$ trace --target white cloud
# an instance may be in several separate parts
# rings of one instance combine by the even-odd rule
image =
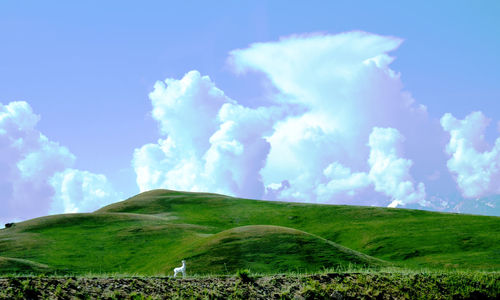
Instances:
[[[218,128],[220,123],[216,117],[223,104],[234,102],[213,84],[208,76],[202,76],[196,71],[190,71],[181,80],[167,79],[163,82],[157,82],[149,96],[153,107],[152,114],[153,118],[158,121],[161,134],[168,136],[164,139],[159,139],[157,143],[147,144],[135,150],[132,163],[137,175],[137,183],[141,191],[157,188],[166,188],[196,191],[204,191],[210,186],[204,173],[204,162],[202,157],[211,146],[210,137]]]
[[[28,180],[35,180],[45,178],[51,174],[68,166],[72,165],[75,159],[74,155],[70,153],[68,149],[59,145],[59,144],[51,141],[41,133],[37,142],[39,147],[26,154],[23,159],[18,162],[17,165],[23,179]]]
[[[393,60],[389,53],[400,47],[401,39],[362,32],[349,32],[335,35],[300,35],[283,38],[278,41],[252,44],[247,48],[232,51],[228,60],[238,73],[253,71],[267,77],[277,93],[259,101],[266,106],[255,109],[227,97],[208,77],[193,70],[180,79],[168,79],[155,85],[154,91],[150,94],[153,118],[158,121],[161,136],[158,141],[136,149],[132,163],[137,175],[137,182],[141,191],[157,188],[218,192],[245,197],[314,202],[423,207],[450,207],[455,202],[444,196],[455,184],[448,178],[443,150],[445,133],[437,120],[429,118],[425,106],[418,103],[404,90],[400,74],[389,67]],[[402,154],[403,135],[405,150]]]
[[[56,172],[62,172],[73,165],[76,157],[65,147],[51,141],[35,127],[41,118],[34,113],[29,104],[23,101],[18,101],[4,105],[0,103],[0,199],[1,203],[0,222],[8,222],[12,220],[20,220],[48,214],[56,191],[49,180]],[[63,210],[53,210],[53,212],[63,212]]]
[[[8,133],[15,133],[15,137],[19,136],[21,132],[32,131],[40,119],[39,116],[34,114],[30,106],[26,102],[22,101],[15,101],[17,102],[12,102],[7,105],[0,104],[0,134],[5,135]]]
[[[250,109],[237,104],[214,85],[208,76],[202,76],[196,71],[190,71],[180,80],[168,79],[163,83],[157,83],[154,90],[150,95],[153,108],[153,117],[159,122],[162,135],[167,135],[156,143],[145,145],[135,150],[132,163],[137,175],[137,182],[141,191],[157,188],[165,188],[195,191],[209,191],[229,194],[262,197],[264,188],[258,173],[264,164],[269,148],[268,142],[264,139],[264,135],[271,130],[273,124],[272,119],[280,114],[280,110],[269,108]]]
[[[371,149],[368,162],[371,167],[369,175],[375,186],[375,191],[383,193],[391,197],[392,202],[389,205],[389,207],[403,206],[410,203],[419,203],[426,206],[425,197],[425,186],[421,181],[415,189],[409,170],[412,165],[412,160],[401,158],[401,144],[405,138],[394,128],[379,128],[375,127],[369,137],[369,145]]]
[[[200,181],[197,179],[201,174],[201,165],[196,156],[191,156],[188,148],[184,154],[182,146],[177,146],[170,137],[166,139],[159,139],[157,144],[147,144],[137,149],[135,149],[132,164],[136,173],[137,183],[141,192],[153,189],[162,188],[166,188],[178,190],[203,191],[204,187],[195,185]]]
[[[2,222],[7,222],[11,219],[15,219],[39,216],[41,212],[47,212],[50,204],[53,191],[51,187],[46,181],[48,177],[55,172],[60,171],[72,164],[75,158],[67,149],[55,143],[50,141],[35,128],[40,117],[35,114],[27,102],[12,102],[6,105],[0,104],[0,198],[2,208],[0,218]]]
[[[323,120],[305,114],[288,122],[280,122],[288,108],[278,108],[273,106],[251,109],[238,104],[225,96],[205,77],[194,71],[188,73],[180,80],[167,79],[169,86],[157,85],[152,97],[153,111],[157,111],[164,103],[178,103],[179,107],[170,108],[178,114],[172,117],[180,120],[160,121],[163,133],[173,133],[164,138],[135,150],[133,163],[137,176],[137,183],[142,191],[158,188],[164,188],[195,191],[208,191],[248,197],[260,198],[265,194],[267,198],[310,200],[325,202],[345,201],[373,184],[376,191],[390,197],[393,206],[417,202],[425,203],[425,188],[421,182],[415,190],[409,170],[412,164],[410,160],[401,158],[400,148],[404,137],[394,128],[373,128],[369,138],[370,156],[368,160],[369,172],[354,172],[336,161],[325,167],[321,175],[310,173],[311,168],[319,168],[323,162],[332,158],[332,152],[323,151],[327,146],[338,145],[343,136],[326,132],[321,127]],[[283,164],[277,168],[279,175],[289,176],[278,183],[272,182],[264,186],[259,174],[266,164],[271,145],[281,150]],[[200,123],[183,122],[180,116],[189,115],[192,119],[207,120],[209,129],[203,135],[190,132],[201,132]],[[211,103],[218,109],[206,108],[197,116],[198,111],[189,105],[182,104],[179,99],[188,103]],[[318,183],[316,187],[306,186],[312,182]],[[169,91],[170,87],[178,92],[174,95]],[[209,143],[195,139],[204,137]],[[163,115],[168,114],[167,109],[163,109]],[[297,156],[296,150],[305,155]],[[183,131],[191,138],[182,136]],[[172,100],[174,96],[180,98]]]
[[[409,93],[403,91],[400,75],[388,66],[394,60],[387,53],[395,50],[402,43],[401,39],[362,32],[348,32],[335,35],[306,35],[284,38],[277,42],[257,43],[245,49],[232,51],[229,60],[237,72],[256,71],[265,74],[280,92],[274,103],[287,107],[293,105],[301,107],[302,112],[279,119],[274,126],[275,131],[268,138],[271,148],[261,175],[266,186],[286,181],[291,185],[275,195],[280,199],[285,200],[336,202],[343,198],[346,203],[371,204],[370,197],[356,198],[344,197],[357,194],[356,190],[366,187],[368,181],[362,172],[355,172],[344,178],[333,180],[322,175],[323,171],[335,163],[357,170],[369,169],[364,158],[368,157],[370,149],[365,145],[373,127],[387,127],[396,128],[409,138],[410,154],[423,163],[427,154],[440,148],[430,145],[440,134],[428,135],[429,131],[440,132],[440,126],[432,124],[428,118],[425,106],[416,103]],[[420,167],[416,169],[421,173],[431,174],[436,171],[429,166]],[[411,193],[410,186],[402,185],[400,189],[407,188],[397,194]],[[376,190],[390,192],[378,184]],[[412,201],[407,197],[401,203]],[[391,198],[396,191],[391,190]]]
[[[354,196],[358,191],[367,187],[371,184],[370,178],[366,172],[360,172],[352,173],[350,169],[337,162],[334,162],[327,167],[323,172],[326,178],[330,180],[327,184],[319,184],[316,190],[318,201],[323,202],[333,202],[332,200],[341,196],[345,202],[345,196]]]
[[[49,181],[56,191],[51,206],[51,213],[58,213],[62,212],[66,213],[87,212],[93,211],[108,204],[115,202],[120,199],[120,195],[115,192],[113,188],[104,175],[91,173],[91,172],[68,168],[62,172],[58,172],[51,177]]]
[[[448,169],[455,177],[456,182],[464,197],[471,198],[478,198],[491,195],[500,195],[500,138],[497,138],[491,150],[487,150],[488,146],[485,140],[484,133],[486,128],[491,121],[480,112],[473,112],[461,120],[456,119],[452,114],[448,113],[441,118],[441,124],[444,130],[450,134],[450,140],[446,147],[446,151],[451,157],[447,163]]]
[[[346,197],[352,197],[369,186],[374,185],[374,190],[390,197],[391,201],[389,207],[403,206],[413,203],[419,203],[427,206],[425,188],[424,183],[419,183],[416,189],[414,186],[414,181],[409,171],[412,164],[411,160],[402,158],[401,144],[404,140],[403,136],[394,128],[382,128],[374,127],[370,135],[368,144],[370,148],[370,154],[368,160],[370,168],[369,172],[360,172],[352,173],[350,169],[337,162],[331,164],[322,172],[329,181],[328,183],[319,185],[316,191],[318,200],[325,199],[330,202],[334,199],[342,199],[345,201]]]
[[[229,183],[231,187],[230,190],[232,194],[244,195],[248,197],[262,197],[264,193],[264,187],[259,174],[260,171],[264,165],[270,146],[263,136],[270,131],[272,127],[272,120],[278,112],[270,108],[263,108],[251,109],[235,104],[225,104],[219,112],[218,118],[221,123],[218,130],[209,138],[211,146],[204,155],[205,165],[205,173],[215,180],[212,185],[217,186],[224,180]]]
[[[196,151],[204,152],[210,147],[209,138],[217,128],[219,124],[216,117],[220,109],[224,103],[233,103],[234,101],[229,98],[220,90],[214,85],[208,76],[201,76],[199,72],[195,71],[190,71],[181,80],[167,79],[163,82],[158,81],[149,96],[153,107],[152,114],[153,118],[158,121],[161,133],[167,135],[185,150],[195,151],[194,155],[199,155],[202,153]]]

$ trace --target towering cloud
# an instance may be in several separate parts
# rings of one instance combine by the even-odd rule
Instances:
[[[415,161],[422,161],[430,153],[440,151],[434,137],[425,137],[425,132],[440,132],[440,128],[429,120],[424,106],[416,103],[409,93],[403,91],[399,74],[388,67],[393,60],[387,53],[396,49],[402,41],[397,38],[380,36],[363,32],[350,32],[336,35],[315,35],[293,36],[276,42],[252,44],[249,48],[231,52],[230,61],[237,72],[254,71],[264,73],[280,92],[276,101],[280,106],[294,105],[302,108],[302,113],[288,116],[276,122],[273,134],[268,138],[271,148],[265,167],[261,171],[264,183],[270,187],[277,187],[280,182],[289,182],[289,187],[281,190],[277,197],[281,199],[319,199],[330,202],[334,201],[335,195],[352,203],[369,204],[371,200],[367,201],[345,197],[338,191],[353,189],[346,194],[354,195],[357,187],[362,188],[367,186],[368,179],[361,174],[371,168],[369,180],[375,184],[375,190],[391,196],[391,204],[405,193],[412,195],[412,187],[396,196],[396,187],[390,188],[381,186],[392,167],[404,169],[401,181],[408,176],[409,160],[396,160],[392,166],[380,171],[381,165],[373,158],[366,164],[369,155],[374,157],[374,145],[367,146],[366,142],[374,127],[397,128],[407,139],[407,153],[412,155]],[[396,203],[404,204],[426,196],[422,182],[416,189],[420,195],[413,200],[408,197]],[[427,165],[418,167],[420,176],[436,172]],[[330,165],[332,170],[339,170],[338,166],[349,168],[342,176],[327,172]],[[351,174],[351,169],[358,170]]]
[[[48,214],[49,212],[58,213],[70,211],[80,211],[84,209],[94,210],[103,204],[79,206],[84,202],[87,191],[73,187],[74,195],[66,201],[72,205],[70,210],[56,204],[58,196],[66,191],[60,190],[60,174],[64,174],[74,163],[75,157],[67,148],[49,140],[46,136],[36,129],[40,117],[34,113],[27,102],[12,102],[6,105],[0,104],[0,222],[7,222],[13,220],[19,220]],[[94,183],[106,184],[106,178],[101,176]],[[85,171],[83,177],[91,177],[95,175]],[[119,199],[113,198],[104,202],[115,201]]]
[[[428,132],[441,132],[440,126],[429,121],[425,107],[416,103],[408,92],[403,91],[399,74],[388,67],[393,60],[388,54],[400,45],[400,39],[361,32],[349,32],[336,35],[309,35],[288,37],[276,42],[252,44],[249,48],[232,51],[228,59],[235,71],[240,73],[254,71],[266,76],[278,91],[276,95],[259,101],[265,105],[258,108],[250,108],[228,97],[206,76],[202,76],[196,71],[189,72],[181,80],[169,79],[157,83],[150,97],[153,108],[153,117],[158,121],[161,137],[158,142],[145,145],[135,151],[133,162],[140,189],[165,188],[219,192],[248,197],[288,200],[388,205],[425,204],[426,193],[424,183],[416,184],[410,172],[410,166],[421,177],[436,173],[436,165],[412,166],[429,157],[429,152],[440,152],[439,144],[430,140],[440,138],[439,134],[428,136]],[[401,148],[404,135],[406,152],[411,158],[404,158]]]

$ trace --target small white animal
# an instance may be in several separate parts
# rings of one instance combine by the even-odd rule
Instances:
[[[182,266],[180,267],[174,268],[174,278],[176,277],[178,273],[182,273],[183,277],[185,277],[185,273],[186,269],[185,260],[182,260]]]

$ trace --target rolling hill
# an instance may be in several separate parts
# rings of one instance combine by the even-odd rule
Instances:
[[[312,272],[327,268],[351,265],[371,267],[397,266],[412,269],[430,268],[449,269],[500,270],[500,217],[495,217],[441,213],[416,210],[338,205],[325,205],[240,199],[217,194],[154,190],[102,208],[92,213],[55,215],[21,222],[10,228],[0,230],[0,273],[25,272],[31,273],[50,272],[79,274],[90,273],[118,273],[152,275],[169,273],[182,259],[186,259],[189,272],[198,274],[213,273],[232,273],[241,268],[250,268],[253,272],[270,273],[293,271]]]

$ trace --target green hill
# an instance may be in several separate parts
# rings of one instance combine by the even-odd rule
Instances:
[[[28,260],[32,263],[60,273],[122,273],[152,275],[169,273],[183,258],[187,260],[189,273],[234,273],[235,269],[248,268],[255,272],[270,273],[289,271],[316,271],[326,268],[353,264],[374,267],[393,265],[413,269],[429,268],[450,269],[500,270],[500,217],[495,217],[441,213],[416,210],[261,201],[235,198],[216,194],[157,190],[143,193],[129,199],[104,207],[93,213],[57,215],[34,219],[19,223],[10,228],[0,230],[0,256]],[[0,273],[45,271],[27,267],[31,264],[9,264],[8,269],[0,259]]]
[[[290,271],[294,266],[298,272],[317,271],[323,268],[330,268],[354,264],[374,267],[387,265],[385,261],[378,260],[316,236],[294,229],[285,227],[264,225],[253,225],[233,228],[223,231],[200,241],[191,248],[194,249],[186,253],[186,260],[193,266],[189,268],[194,272],[199,273],[208,271],[215,273],[233,273],[239,269],[248,268],[255,272],[268,272],[272,270],[279,272]]]

